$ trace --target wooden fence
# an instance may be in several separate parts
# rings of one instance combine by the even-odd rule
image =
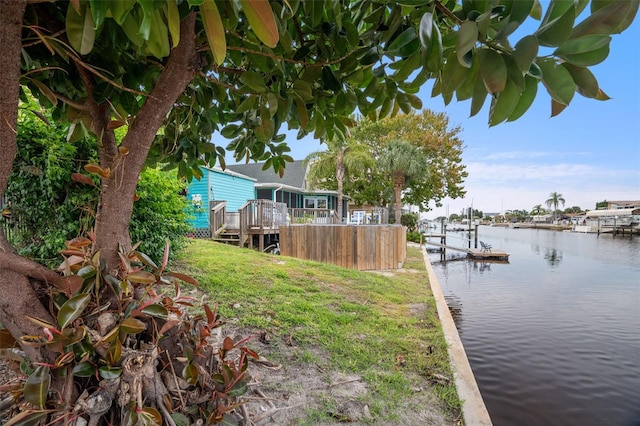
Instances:
[[[406,256],[406,228],[400,225],[353,225],[294,224],[280,227],[280,245],[281,255],[333,264],[343,267],[361,270],[372,270],[395,269],[401,268]]]

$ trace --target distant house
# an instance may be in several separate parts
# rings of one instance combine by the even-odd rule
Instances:
[[[292,218],[295,219],[297,211],[301,212],[305,209],[327,209],[331,211],[337,211],[337,191],[317,189],[309,189],[306,179],[307,167],[303,166],[303,160],[287,163],[284,175],[281,177],[271,168],[263,170],[264,163],[257,163],[228,165],[226,169],[236,173],[253,178],[255,182],[255,199],[262,199],[285,203],[292,214]],[[343,200],[343,220],[348,217],[346,196]]]
[[[213,204],[217,201],[226,201],[228,211],[237,211],[249,200],[255,198],[255,179],[235,172],[229,169],[225,170],[216,167],[212,168],[201,167],[203,174],[202,179],[192,181],[188,188],[187,200],[191,203],[193,217],[190,221],[194,230],[194,237],[210,237],[210,211]]]
[[[629,208],[633,209],[640,208],[640,200],[636,200],[634,201],[609,201],[608,200],[606,209],[610,210],[619,209],[629,209]]]

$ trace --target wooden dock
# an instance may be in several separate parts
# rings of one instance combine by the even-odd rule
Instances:
[[[465,252],[470,257],[475,260],[495,260],[508,261],[509,257],[509,253],[507,253],[501,250],[492,249],[491,251],[471,248],[463,248],[451,246],[444,244],[426,241],[424,241],[424,244],[432,246],[438,247],[445,250],[452,250]]]

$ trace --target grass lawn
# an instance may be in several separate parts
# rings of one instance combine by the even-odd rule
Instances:
[[[255,387],[263,389],[262,396],[274,395],[275,403],[262,399],[263,405],[249,408],[275,413],[265,424],[329,424],[347,421],[360,424],[454,424],[460,421],[460,403],[453,383],[446,346],[420,249],[411,246],[403,269],[395,271],[361,272],[319,263],[266,254],[204,240],[193,240],[174,269],[196,277],[211,306],[217,302],[222,317],[228,320],[228,328],[243,335],[261,333],[263,338],[252,341],[248,346],[267,356],[270,361],[282,365],[282,370],[272,371],[257,366]]]

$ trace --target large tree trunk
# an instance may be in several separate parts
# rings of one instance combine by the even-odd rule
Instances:
[[[17,117],[20,82],[20,63],[22,20],[26,4],[25,0],[0,0],[0,38],[3,44],[3,52],[0,56],[0,67],[3,71],[0,76],[0,199],[4,195],[12,169],[14,158],[17,152]],[[26,318],[25,314],[49,322],[54,321],[48,311],[41,303],[28,277],[29,272],[40,280],[45,281],[54,279],[56,274],[30,261],[20,258],[7,240],[2,227],[0,227],[0,295],[0,322],[13,336],[32,335],[39,335],[41,331],[38,326]],[[51,362],[53,355],[40,348],[23,345],[22,349],[33,362]]]
[[[201,61],[196,51],[195,42],[195,14],[191,13],[182,21],[180,43],[172,50],[165,68],[130,127],[121,145],[123,149],[111,163],[111,175],[102,181],[102,192],[96,219],[96,249],[101,251],[102,258],[106,262],[108,270],[115,270],[119,264],[118,251],[119,245],[127,249],[131,246],[129,227],[138,178],[142,170],[150,148],[158,131],[175,102],[202,66]]]

